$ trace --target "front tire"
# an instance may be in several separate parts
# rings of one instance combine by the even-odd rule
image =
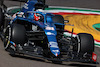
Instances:
[[[85,53],[92,54],[94,51],[94,39],[92,35],[91,34],[83,33],[79,33],[78,35],[77,33],[78,46],[78,52],[81,53]]]
[[[5,50],[8,51],[9,51],[9,46],[8,48],[9,42],[9,27],[7,27],[4,32],[4,36],[3,41]]]
[[[12,41],[17,44],[24,44],[26,39],[26,30],[24,26],[19,24],[12,24],[11,27],[11,41]]]
[[[7,27],[5,32],[4,33],[4,39],[3,39],[5,51],[6,49],[7,51],[10,50],[11,43],[9,42],[11,41],[15,43],[16,44],[24,44],[25,43],[26,31],[24,26],[19,24],[14,24],[10,25]],[[12,48],[11,51],[12,53]]]

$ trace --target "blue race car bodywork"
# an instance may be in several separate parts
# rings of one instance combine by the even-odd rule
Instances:
[[[11,55],[15,55],[15,53],[22,54],[24,54],[32,56],[45,58],[45,59],[53,61],[73,61],[90,62],[96,62],[96,58],[94,58],[92,57],[97,56],[93,53],[94,51],[94,40],[91,34],[83,33],[81,33],[77,34],[77,37],[73,37],[73,35],[70,36],[72,37],[67,37],[63,35],[63,32],[67,32],[68,31],[64,31],[64,25],[67,25],[64,22],[64,18],[60,15],[53,15],[55,14],[45,12],[45,10],[43,10],[47,7],[44,3],[45,0],[28,0],[21,9],[20,11],[12,15],[12,17],[10,17],[10,20],[8,24],[6,23],[4,23],[8,25],[3,25],[7,27],[5,27],[3,32],[4,38],[4,44],[5,50],[9,51]],[[92,48],[90,49],[86,48],[88,47]],[[8,19],[8,14],[7,17]],[[72,32],[73,34],[73,29]]]
[[[22,8],[21,12],[17,12],[20,14],[22,12],[24,12],[25,15],[25,13],[28,14],[28,17],[24,17],[26,18],[16,16],[14,19],[15,20],[11,20],[14,21],[12,23],[16,21],[17,19],[27,21],[37,25],[44,30],[45,33],[47,37],[51,52],[56,56],[58,56],[60,54],[60,50],[58,46],[58,44],[56,38],[57,33],[55,24],[54,23],[52,19],[53,15],[49,13],[45,13],[44,11],[44,13],[39,11],[35,11],[35,6],[34,5],[39,2],[36,0],[30,0],[26,3],[25,4],[23,8]],[[38,13],[42,15],[44,17],[43,21],[44,20],[43,22],[37,21],[34,20],[34,13]],[[50,28],[52,29],[47,29]],[[41,5],[41,2],[40,3]]]
[[[34,11],[30,11],[32,12],[27,14],[29,14],[29,16],[25,18],[21,17],[17,17],[16,15],[16,19],[15,17],[12,23],[16,21],[17,19],[27,21],[37,25],[44,30],[45,33],[47,37],[49,44],[51,52],[56,56],[58,56],[60,54],[60,50],[58,46],[58,44],[56,38],[57,33],[55,24],[54,23],[52,19],[53,15],[49,13],[43,13]],[[38,13],[43,15],[44,17],[44,22],[35,21],[34,18],[34,13]],[[47,15],[48,15],[48,16],[47,17]],[[60,24],[60,23],[59,22],[59,24]],[[52,29],[49,29],[50,28]]]

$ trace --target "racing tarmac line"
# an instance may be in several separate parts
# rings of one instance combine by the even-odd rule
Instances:
[[[49,8],[59,8],[70,9],[75,9],[86,10],[98,11],[100,11],[100,9],[96,9],[84,8],[74,7],[70,7],[58,6],[49,6]]]
[[[18,6],[14,6],[12,7],[8,7],[7,10],[8,11],[12,9],[16,9],[21,7]]]
[[[79,33],[88,33],[92,34],[95,40],[95,45],[99,47],[100,47],[100,10],[91,9],[93,10],[89,9],[88,10],[84,8],[82,9],[78,8],[74,8],[60,7],[55,7],[53,6],[48,8],[47,7],[46,12],[50,12],[54,14],[59,14],[63,16],[65,20],[69,20],[69,22],[65,24],[68,24],[65,26],[65,30],[70,31],[68,32],[63,33],[68,36],[72,35],[71,34],[72,28],[74,28],[74,33],[73,31],[74,36]]]

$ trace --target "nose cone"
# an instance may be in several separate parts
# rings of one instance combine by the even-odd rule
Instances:
[[[58,43],[56,42],[51,41],[53,42],[49,42],[49,45],[51,53],[57,57],[60,53],[60,48],[59,50]],[[54,39],[53,37],[52,41]]]
[[[60,53],[60,52],[59,48],[56,48],[50,47],[51,52],[57,57]]]

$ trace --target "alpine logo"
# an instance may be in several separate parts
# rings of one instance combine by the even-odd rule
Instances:
[[[57,48],[58,48],[58,46],[57,42],[49,42],[50,47]]]

